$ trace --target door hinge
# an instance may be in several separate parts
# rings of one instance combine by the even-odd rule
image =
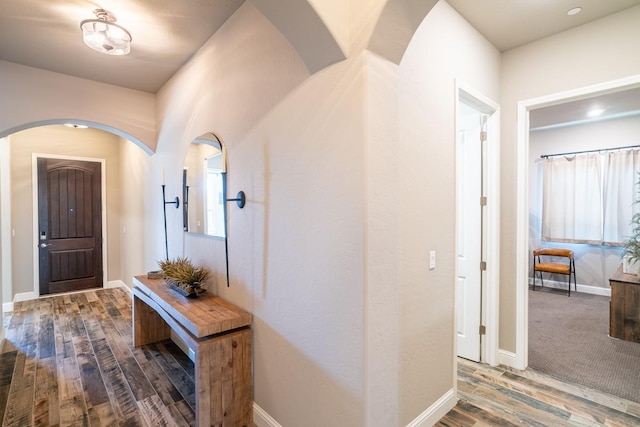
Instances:
[[[485,131],[481,131],[480,134],[480,139],[482,142],[486,142],[487,138],[487,132]]]
[[[479,334],[481,335],[485,335],[486,333],[486,326],[484,325],[480,325],[479,330]]]
[[[480,206],[484,207],[485,206],[487,205],[487,197],[485,196],[481,196],[480,199]]]
[[[482,271],[486,271],[487,267],[487,263],[485,261],[481,261],[480,264],[480,270]]]

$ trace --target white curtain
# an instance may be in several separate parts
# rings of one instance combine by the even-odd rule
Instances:
[[[598,153],[568,157],[555,157],[547,158],[544,165],[543,190],[543,212],[542,241],[600,244],[602,240],[602,224],[603,220],[602,203],[602,178],[601,157]]]
[[[639,196],[640,150],[626,150],[608,152],[604,154],[596,153],[582,154],[569,157],[549,157],[544,162],[543,189],[542,240],[547,241],[619,246],[631,234],[630,224],[633,214],[640,211],[640,206],[632,202]]]
[[[618,245],[631,235],[631,217],[640,210],[640,206],[633,202],[640,196],[638,183],[640,167],[640,150],[626,150],[628,151],[612,152],[605,155],[605,185],[603,207],[604,216],[603,241],[604,245]]]

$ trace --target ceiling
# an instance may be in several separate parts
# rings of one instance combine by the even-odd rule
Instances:
[[[152,93],[156,93],[166,82],[222,25],[242,4],[245,0],[111,0],[101,3],[91,0],[0,0],[0,59],[15,63]],[[118,22],[132,34],[132,49],[129,55],[116,57],[97,53],[83,44],[80,24],[82,20],[95,18],[93,9],[104,8],[114,14]]]
[[[246,0],[112,0],[100,4],[96,0],[0,0],[0,59],[16,63],[156,94],[164,84],[223,24]],[[500,50],[506,50],[639,4],[639,0],[446,0]],[[94,18],[93,10],[102,7],[116,15],[117,23],[128,29],[133,38],[131,54],[120,57],[108,56],[93,51],[83,44],[79,25],[81,20]],[[566,16],[566,10],[578,4],[584,8],[583,13],[570,17]]]
[[[640,5],[640,0],[475,0],[447,0],[452,7],[497,48],[503,52],[632,7]],[[530,130],[538,130],[631,115],[640,115],[640,89],[634,89],[567,102],[530,111]],[[582,11],[578,15],[568,16],[566,12],[575,7],[581,7]],[[603,111],[598,117],[589,117],[589,112],[597,108]]]
[[[449,4],[497,48],[503,52],[528,43],[578,26],[640,4],[640,0],[447,0]],[[574,7],[582,7],[581,13],[568,17],[567,12]]]
[[[616,92],[558,104],[530,111],[530,131],[550,129],[563,126],[577,125],[601,120],[635,116],[640,116],[640,87]]]

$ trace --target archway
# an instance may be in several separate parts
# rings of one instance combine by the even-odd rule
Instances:
[[[54,119],[43,123],[32,123],[21,125],[18,132],[3,131],[0,146],[2,157],[0,164],[0,192],[2,203],[0,215],[1,272],[0,285],[4,310],[11,310],[14,302],[38,297],[38,252],[33,242],[37,240],[37,182],[34,178],[34,161],[41,157],[95,160],[102,163],[104,172],[108,171],[108,175],[102,180],[103,206],[103,230],[104,242],[102,246],[105,286],[119,286],[122,273],[120,252],[128,247],[119,243],[129,241],[131,236],[140,232],[119,219],[130,207],[129,195],[137,191],[139,200],[142,184],[139,179],[127,179],[127,192],[121,191],[123,179],[136,173],[136,169],[121,164],[118,156],[126,157],[126,162],[135,161],[142,164],[149,155],[148,147],[138,140],[134,141],[125,137],[123,132],[102,124],[93,124],[87,130],[67,128],[59,125],[66,121]],[[116,272],[113,278],[107,280],[107,266]],[[19,147],[9,148],[12,135]],[[26,146],[21,145],[25,141],[31,141]],[[125,236],[123,229],[126,225],[127,231]],[[140,235],[134,240],[142,240]],[[110,233],[107,237],[107,224]],[[106,262],[108,252],[110,261]]]

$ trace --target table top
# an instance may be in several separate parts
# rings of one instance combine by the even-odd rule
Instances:
[[[635,274],[627,274],[622,272],[622,265],[620,265],[616,271],[610,279],[610,281],[620,282],[628,284],[640,285],[640,277]]]
[[[142,292],[153,300],[195,337],[200,338],[229,331],[250,325],[252,320],[252,315],[244,310],[210,293],[206,292],[195,298],[188,298],[171,289],[162,279],[149,279],[145,276],[134,276],[134,295],[136,291]]]

